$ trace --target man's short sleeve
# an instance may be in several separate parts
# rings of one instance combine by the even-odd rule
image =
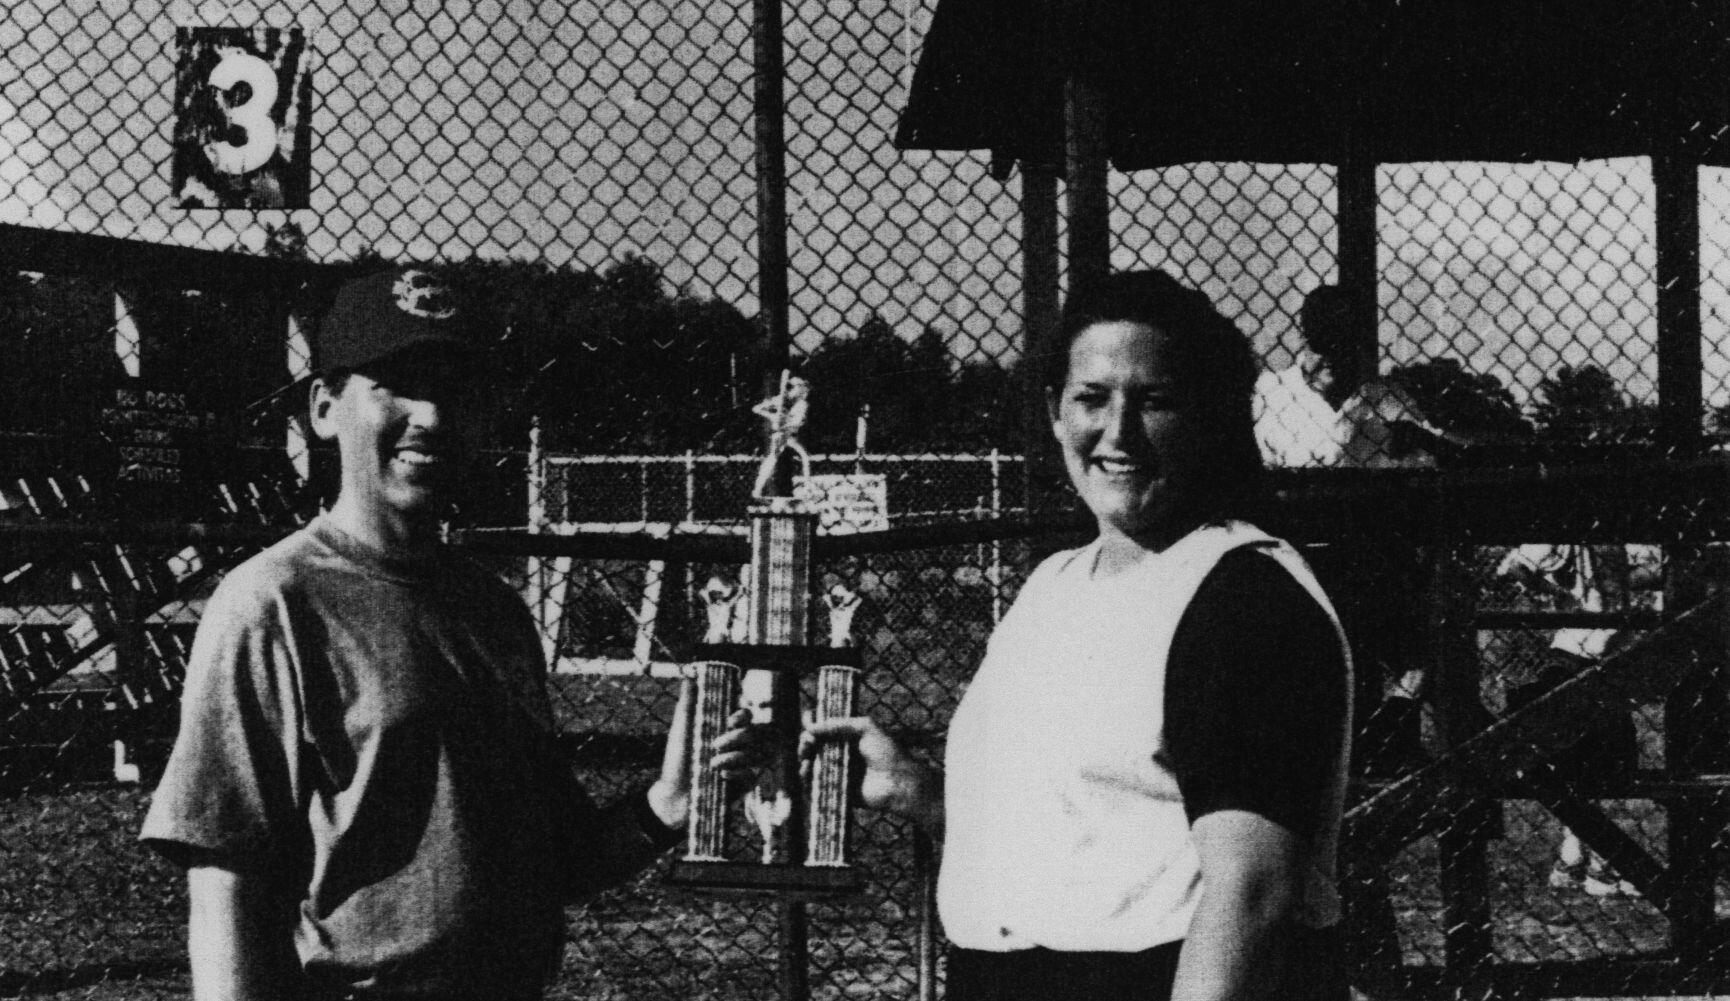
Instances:
[[[1318,805],[1326,798],[1343,741],[1348,700],[1345,663],[1337,632],[1324,611],[1282,565],[1254,548],[1228,553],[1203,583],[1178,626],[1167,665],[1163,754],[1174,768],[1190,819],[1228,808],[1256,813],[1305,838],[1313,834]]]
[[[247,586],[250,578],[243,566],[209,600],[192,646],[177,740],[141,831],[141,840],[180,865],[204,859],[242,869],[266,867],[274,870],[296,857],[305,836],[305,820],[298,807],[300,732],[291,655],[280,624],[278,603],[271,591]]]

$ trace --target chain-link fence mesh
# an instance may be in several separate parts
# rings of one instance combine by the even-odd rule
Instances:
[[[1303,345],[1296,323],[1304,293],[1335,276],[1335,169],[1310,165],[1197,164],[1114,176],[1114,266],[1120,269],[1159,267],[1202,289],[1253,338],[1258,355],[1272,368],[1286,368]]]
[[[1657,350],[1653,180],[1649,166],[1640,161],[1607,161],[1575,165],[1429,164],[1382,168],[1380,182],[1386,219],[1382,232],[1383,356],[1394,367],[1449,364],[1480,378],[1479,391],[1511,398],[1517,409],[1556,434],[1650,440],[1656,425]],[[1706,393],[1722,392],[1707,374]]]
[[[20,1],[0,10],[0,224],[30,248],[0,272],[0,784],[0,988],[19,995],[129,997],[185,995],[182,881],[133,843],[204,596],[237,561],[305,518],[331,493],[335,466],[300,421],[319,305],[337,278],[383,260],[427,265],[496,324],[513,360],[489,454],[457,524],[565,536],[622,530],[631,541],[600,556],[488,556],[530,603],[549,644],[559,722],[591,788],[604,799],[647,776],[672,709],[667,666],[704,631],[708,589],[736,586],[737,564],[654,549],[693,533],[728,538],[744,518],[778,359],[762,346],[751,9],[698,3],[116,3]],[[1360,667],[1348,942],[1361,988],[1393,995],[1505,986],[1564,995],[1717,993],[1725,956],[1718,952],[1723,707],[1717,467],[1660,449],[1658,195],[1648,160],[1566,164],[1416,164],[1379,166],[1375,365],[1336,356],[1305,305],[1317,287],[1341,282],[1339,170],[1315,165],[1198,164],[1112,176],[1113,266],[1165,268],[1201,288],[1248,333],[1264,363],[1263,448],[1277,465],[1402,467],[1377,480],[1340,468],[1286,472],[1294,526],[1345,613]],[[889,141],[934,4],[798,2],[785,5],[788,297],[795,366],[812,390],[802,438],[830,513],[853,529],[988,521],[1041,512],[1026,454],[1043,434],[1015,368],[1024,348],[1024,175],[995,178],[985,154],[894,151]],[[864,707],[932,759],[986,639],[1049,538],[1008,529],[819,559],[813,590],[861,596],[852,634],[865,653]],[[571,912],[572,942],[555,997],[777,996],[781,917],[773,905],[669,892],[654,875]],[[924,860],[911,829],[867,814],[855,840],[867,892],[809,911],[814,994],[913,997],[930,982]],[[1730,174],[1699,171],[1702,445],[1723,432],[1730,395],[1725,303],[1730,291]],[[280,98],[275,157],[242,178],[200,164],[249,153],[209,90],[227,51]],[[305,164],[305,207],[270,207],[292,197]]]

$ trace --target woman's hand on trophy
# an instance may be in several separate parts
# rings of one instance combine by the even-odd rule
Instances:
[[[845,741],[853,743],[864,769],[857,776],[859,801],[865,806],[905,816],[931,831],[941,830],[943,811],[942,778],[939,771],[911,756],[870,717],[848,717],[810,723],[801,738],[800,753],[804,759],[814,755],[818,744],[827,741]]]
[[[648,790],[648,800],[655,813],[669,828],[681,828],[688,823],[692,780],[691,742],[695,724],[696,681],[685,677],[680,683],[678,699],[666,742],[659,777]],[[710,767],[732,786],[744,786],[771,759],[771,742],[766,727],[753,725],[750,710],[740,709],[727,718],[725,730],[711,740]]]

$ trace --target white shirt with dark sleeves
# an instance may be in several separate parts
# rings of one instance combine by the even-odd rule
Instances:
[[[1184,939],[1201,892],[1201,871],[1189,828],[1196,818],[1220,810],[1246,810],[1266,817],[1298,835],[1305,848],[1297,923],[1321,929],[1339,921],[1335,861],[1350,734],[1350,660],[1336,614],[1297,551],[1246,523],[1205,526],[1119,575],[1093,577],[1098,543],[1052,556],[1034,572],[996,633],[951,725],[946,758],[946,836],[939,885],[939,910],[949,939],[962,948],[1004,952],[1037,946],[1066,951],[1137,951]]]
[[[1253,396],[1256,438],[1265,463],[1277,467],[1335,466],[1341,463],[1350,428],[1335,409],[1309,384],[1302,365],[1294,364],[1281,370],[1262,372],[1257,379]]]
[[[1255,433],[1264,463],[1276,467],[1335,467],[1361,469],[1434,467],[1436,458],[1426,450],[1399,451],[1393,430],[1397,424],[1409,424],[1437,437],[1441,431],[1429,423],[1408,393],[1381,378],[1370,379],[1345,400],[1337,411],[1310,384],[1301,364],[1295,364],[1279,371],[1264,371],[1256,380],[1254,397]]]

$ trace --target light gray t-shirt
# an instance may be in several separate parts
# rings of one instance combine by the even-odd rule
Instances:
[[[556,968],[562,939],[562,903],[583,891],[616,882],[652,858],[652,839],[628,808],[599,813],[557,759],[540,642],[525,605],[500,579],[448,550],[425,560],[390,559],[369,550],[322,518],[232,571],[208,603],[192,652],[177,742],[140,837],[181,864],[204,862],[278,878],[301,909],[294,943],[309,977],[328,988],[364,987],[407,996],[535,996]]]

